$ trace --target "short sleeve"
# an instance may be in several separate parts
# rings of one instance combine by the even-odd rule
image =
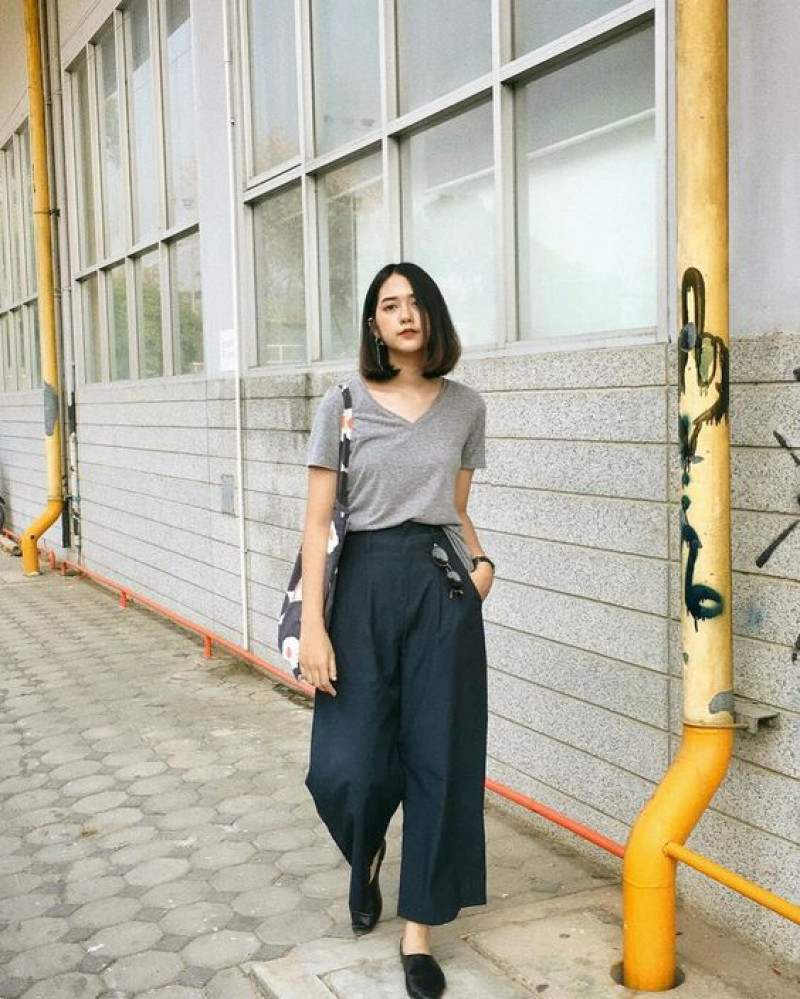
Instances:
[[[478,396],[475,416],[468,436],[462,449],[461,464],[461,469],[477,469],[486,467],[485,446],[486,405],[482,398]]]
[[[307,461],[308,466],[320,467],[338,471],[340,428],[343,405],[342,393],[338,386],[332,386],[323,397],[317,409],[313,423],[308,446]]]

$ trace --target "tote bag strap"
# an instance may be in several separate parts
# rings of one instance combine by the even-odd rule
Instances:
[[[342,394],[343,408],[340,424],[339,457],[339,465],[337,485],[337,501],[342,507],[347,508],[348,502],[348,479],[351,441],[353,426],[353,405],[350,390],[346,383],[339,386]]]

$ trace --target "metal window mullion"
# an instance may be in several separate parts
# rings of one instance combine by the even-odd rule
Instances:
[[[108,309],[108,300],[107,287],[110,273],[106,270],[100,270],[97,274],[98,302],[98,316],[101,327],[99,333],[98,339],[100,347],[100,355],[98,369],[100,382],[110,382],[110,343],[109,339],[110,327]]]
[[[321,360],[321,328],[319,282],[319,266],[317,220],[317,176],[305,173],[301,183],[302,216],[304,240],[304,279],[306,318],[307,357],[309,362]]]
[[[399,140],[389,135],[389,123],[397,118],[398,108],[397,66],[398,62],[396,20],[396,0],[381,0],[380,10],[381,82],[382,142],[381,151],[384,207],[388,233],[387,253],[390,259],[402,259],[402,218]]]
[[[252,203],[262,200],[264,196],[276,191],[289,188],[301,180],[304,172],[302,167],[298,166],[278,177],[274,177],[265,181],[256,187],[248,188],[243,194],[243,201],[245,204]]]
[[[166,131],[164,119],[165,104],[164,99],[162,51],[158,0],[148,0],[149,33],[153,71],[153,119],[155,127],[156,160],[157,164],[158,223],[159,231],[163,232],[168,226],[166,144]]]
[[[9,348],[9,355],[10,369],[8,374],[10,383],[9,390],[14,391],[18,390],[19,380],[19,365],[17,357],[17,340],[14,322],[14,312],[10,311],[6,313],[6,324]]]
[[[72,341],[74,353],[74,377],[76,386],[85,384],[85,350],[84,346],[85,324],[81,321],[83,313],[82,305],[76,301],[81,298],[80,289],[74,266],[74,261],[81,267],[79,230],[82,224],[80,220],[83,213],[79,196],[78,175],[79,157],[75,140],[75,128],[76,122],[74,92],[77,77],[71,72],[62,74],[62,80],[67,80],[67,85],[62,87],[62,102],[64,155],[63,159],[65,188],[64,209],[68,214],[66,227],[67,241],[67,259],[65,266],[64,288],[69,290],[68,303],[65,307],[69,312],[69,320],[73,333]],[[77,329],[81,331],[80,335],[74,334]]]
[[[14,136],[14,143],[17,148],[18,175],[20,179],[19,190],[20,200],[21,236],[23,271],[20,290],[20,299],[27,298],[35,287],[37,278],[36,269],[35,243],[29,246],[27,220],[28,211],[33,211],[33,203],[28,210],[23,177],[33,170],[30,160],[30,143],[28,147],[28,162],[25,161],[23,135],[28,127],[26,123]],[[33,219],[30,227],[33,228]],[[33,181],[31,177],[31,186]]]
[[[6,151],[0,147],[0,188],[3,192],[2,204],[4,213],[2,231],[0,235],[2,242],[0,246],[0,255],[5,261],[6,288],[3,290],[6,296],[5,303],[7,309],[10,305],[12,296],[9,292],[14,290],[8,287],[12,282],[10,247],[10,210],[9,191],[7,175],[7,162]]]
[[[105,124],[100,97],[102,57],[99,46],[92,45],[88,48],[91,58],[92,70],[89,74],[89,125],[91,137],[93,168],[92,178],[97,196],[95,203],[95,254],[98,261],[108,256],[110,250],[106,243],[106,215],[108,211],[108,193],[106,189],[105,171],[103,167],[103,150],[105,143]]]
[[[117,65],[117,86],[120,94],[119,109],[120,156],[122,161],[123,185],[124,241],[124,247],[132,246],[134,239],[133,213],[134,199],[133,191],[134,175],[131,162],[131,148],[129,130],[129,93],[128,54],[125,42],[126,22],[129,15],[118,10],[114,12],[115,54]]]
[[[396,0],[380,0],[379,19],[379,38],[381,74],[381,122],[384,127],[398,116],[398,62],[396,16]]]
[[[303,170],[301,181],[301,195],[304,269],[304,290],[306,321],[306,345],[308,362],[318,360],[321,356],[319,273],[316,207],[317,201],[316,178]],[[297,0],[295,8],[295,35],[297,50],[298,88],[298,117],[301,169],[315,153],[312,48],[311,0]]]
[[[250,59],[251,45],[251,6],[249,0],[244,0],[234,12],[238,15],[239,29],[231,43],[231,56],[235,61],[237,52],[240,71],[239,75],[235,71],[232,75],[232,82],[242,81],[238,88],[240,98],[239,104],[240,120],[243,126],[239,131],[240,152],[246,165],[245,173],[248,177],[255,172],[255,149],[252,106],[252,76]],[[295,3],[295,13],[297,21],[297,7]],[[233,2],[230,7],[236,7]],[[229,0],[222,0],[227,4]]]
[[[673,8],[668,0],[656,0],[655,15],[655,90],[657,186],[656,191],[657,216],[656,227],[657,301],[657,323],[658,339],[663,342],[669,342],[673,328],[673,305],[677,295],[676,272],[677,247],[676,216],[677,208],[675,186],[674,158],[670,155],[675,146],[675,120],[673,114],[674,103],[671,99],[672,75],[670,71],[669,53],[674,51],[674,19],[670,16]]]
[[[87,111],[89,116],[91,171],[92,182],[96,193],[94,205],[95,257],[97,262],[107,255],[105,235],[105,214],[107,210],[107,197],[102,166],[102,150],[104,130],[101,120],[99,93],[100,80],[98,50],[94,44],[87,47],[87,85],[89,104]]]
[[[645,20],[652,15],[655,4],[660,0],[631,0],[633,1],[610,12],[507,63],[501,68],[501,79],[506,82],[565,58],[580,55],[582,49],[592,48],[601,42]]]
[[[297,52],[298,106],[299,150],[301,164],[304,164],[315,155],[312,44],[311,0],[296,0],[295,13],[295,33]]]
[[[259,365],[258,346],[258,316],[257,289],[255,277],[255,208],[247,203],[240,203],[240,210],[244,213],[241,217],[241,231],[247,266],[240,269],[240,279],[242,283],[242,309],[240,317],[242,328],[251,330],[244,343],[245,362],[247,370]]]
[[[7,324],[5,313],[0,311],[0,392],[6,392],[6,380],[5,359],[6,355],[5,334]]]
[[[15,249],[14,244],[16,242],[17,276],[16,287],[13,279],[14,275],[12,270],[12,285],[15,302],[19,303],[25,296],[27,285],[26,242],[24,228],[23,203],[24,199],[21,164],[21,158],[19,150],[19,137],[16,132],[12,137],[10,147],[7,151],[13,159],[14,164],[16,195],[17,205],[13,208],[12,233],[16,232],[17,239],[12,241],[12,255]]]
[[[162,241],[160,245],[160,254],[161,304],[163,367],[163,374],[166,378],[175,374],[175,344],[173,332],[173,288],[171,258],[174,249],[170,243]]]
[[[138,379],[139,375],[138,332],[139,324],[135,278],[135,259],[126,256],[124,263],[125,269],[127,328],[128,337],[129,369],[128,376],[130,380]]]
[[[501,82],[500,71],[503,64],[510,58],[512,49],[512,21],[511,0],[493,0],[492,7],[493,32],[493,139],[495,174],[495,274],[496,318],[495,341],[498,348],[515,339],[518,324],[517,303],[514,126],[513,91]]]

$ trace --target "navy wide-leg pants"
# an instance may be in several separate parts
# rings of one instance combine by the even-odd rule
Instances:
[[[337,697],[318,692],[315,701],[308,785],[319,813],[351,867],[350,909],[363,911],[370,866],[399,803],[403,805],[403,836],[398,915],[417,922],[437,925],[454,919],[462,906],[485,904],[485,845],[483,811],[487,718],[486,658],[480,596],[441,528],[408,522],[393,529],[348,533],[342,551],[330,633],[337,660]],[[453,596],[444,571],[431,561],[434,541],[444,548],[463,582],[463,596]]]

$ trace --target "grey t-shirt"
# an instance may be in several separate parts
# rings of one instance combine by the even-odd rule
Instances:
[[[447,534],[460,534],[460,524],[455,507],[455,483],[459,469],[485,468],[485,404],[478,392],[456,381],[444,379],[439,394],[421,417],[411,422],[385,408],[372,397],[359,375],[348,380],[353,402],[354,424],[351,446],[349,480],[350,531],[388,529],[409,520],[421,523],[451,527]],[[338,465],[339,429],[343,406],[341,390],[334,385],[327,391],[316,412],[308,448],[308,465],[336,470]]]

